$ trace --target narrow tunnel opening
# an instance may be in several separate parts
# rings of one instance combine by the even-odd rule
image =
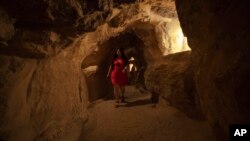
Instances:
[[[98,45],[98,46],[92,53],[92,54],[85,58],[82,62],[81,67],[85,76],[88,87],[89,99],[91,102],[100,98],[109,98],[107,99],[113,98],[113,88],[110,79],[106,77],[109,68],[112,62],[112,57],[118,47],[122,47],[129,62],[128,67],[129,67],[129,71],[127,75],[129,81],[129,85],[133,85],[141,88],[146,89],[144,81],[144,73],[146,66],[147,68],[147,63],[144,57],[145,50],[145,46],[142,40],[132,31],[122,33],[115,37],[113,37],[102,43]]]
[[[189,57],[191,50],[188,45],[187,38],[183,34],[178,18],[174,18],[166,22],[162,22],[157,25],[147,22],[137,21],[118,35],[110,38],[107,40],[98,43],[95,50],[82,61],[81,67],[85,76],[86,82],[88,89],[88,98],[90,102],[94,101],[101,98],[114,99],[113,93],[113,87],[111,83],[110,78],[106,78],[107,73],[112,62],[112,57],[118,47],[122,47],[124,50],[126,55],[129,60],[129,72],[127,75],[129,79],[129,85],[133,85],[137,88],[149,91],[151,94],[150,101],[154,103],[159,103],[159,97],[161,97],[167,101],[173,106],[178,108],[191,117],[195,117],[198,110],[200,106],[198,98],[194,87],[192,77],[192,72],[189,66],[191,58]]]

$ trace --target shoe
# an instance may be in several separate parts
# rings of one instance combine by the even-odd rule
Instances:
[[[119,107],[119,101],[116,101],[114,107],[117,108]]]

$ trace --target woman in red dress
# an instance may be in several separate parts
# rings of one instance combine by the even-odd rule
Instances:
[[[116,100],[116,104],[115,107],[118,107],[119,105],[119,101],[121,97],[121,102],[124,102],[124,100],[125,86],[128,82],[128,80],[126,72],[127,67],[128,63],[128,61],[124,53],[124,52],[123,48],[118,48],[116,51],[116,52],[113,57],[112,64],[109,69],[107,76],[108,77],[109,77],[111,73],[111,81],[114,87],[114,96]]]

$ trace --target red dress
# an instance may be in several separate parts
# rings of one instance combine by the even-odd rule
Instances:
[[[113,85],[116,84],[122,85],[126,85],[128,83],[127,74],[126,76],[126,71],[123,72],[122,70],[124,69],[125,65],[123,60],[119,58],[118,58],[113,62],[114,64],[112,65],[114,65],[113,69],[111,73],[111,80]]]

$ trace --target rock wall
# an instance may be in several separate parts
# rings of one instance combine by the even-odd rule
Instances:
[[[77,121],[84,121],[87,117],[87,113],[86,109],[88,102],[85,91],[86,87],[80,79],[84,79],[80,73],[79,64],[75,64],[71,62],[72,56],[65,52],[55,57],[46,59],[39,60],[15,57],[1,56],[1,101],[4,101],[1,104],[1,138],[4,140],[52,140],[64,133],[64,131],[73,126]]]
[[[4,23],[8,22],[10,27],[5,29],[6,30],[10,30],[9,35],[6,35],[5,43],[9,47],[1,49],[1,53],[8,54],[25,57],[44,57],[53,56],[59,53],[63,49],[68,47],[73,42],[76,37],[88,31],[92,31],[96,29],[99,25],[103,24],[106,18],[110,12],[110,8],[112,8],[112,2],[108,1],[86,1],[82,2],[77,0],[50,1],[44,1],[40,0],[36,1],[24,0],[26,1],[10,0],[12,1],[2,0],[0,4],[2,8],[5,12],[7,16],[2,16],[5,22]],[[11,37],[7,38],[7,36],[13,35],[12,39]],[[0,34],[4,34],[4,31]]]
[[[0,19],[1,19],[0,21],[0,25],[2,28],[0,30],[0,43],[3,47],[4,44],[6,47],[7,43],[4,41],[9,40],[10,40],[14,34],[14,29],[13,22],[5,10],[3,10],[0,6],[0,16],[1,14]]]
[[[109,39],[114,38],[114,40],[119,39],[120,35],[127,32],[131,33],[143,43],[136,42],[140,47],[137,48],[140,53],[139,57],[145,66],[154,62],[165,54],[172,53],[171,46],[161,43],[165,37],[169,37],[167,27],[163,25],[170,25],[171,21],[177,17],[173,1],[154,1],[150,0],[142,1],[129,0],[125,1],[99,0],[88,1],[70,0],[40,0],[36,1],[26,0],[2,0],[0,3],[0,24],[2,28],[0,30],[0,54],[2,60],[0,80],[1,88],[1,137],[5,140],[21,140],[22,137],[28,140],[52,140],[61,134],[77,120],[85,120],[87,116],[86,108],[91,97],[88,92],[95,93],[93,100],[106,95],[95,90],[99,89],[104,84],[94,85],[97,82],[105,82],[103,76],[108,65],[104,63],[106,49],[102,52],[104,46],[111,47],[108,43]],[[96,50],[101,51],[100,55],[101,57],[93,64],[102,69],[92,69],[85,71],[81,64],[85,64],[88,68],[91,64],[91,57],[95,56]],[[90,73],[97,74],[97,76],[89,75]],[[133,44],[123,44],[130,46]],[[142,75],[140,80],[144,80]],[[118,45],[118,43],[111,45]]]
[[[8,1],[4,0],[0,2],[0,23],[1,27],[0,32],[0,57],[1,61],[0,76],[0,91],[1,95],[0,112],[0,140],[53,140],[62,134],[76,124],[81,123],[86,120],[87,116],[88,94],[86,81],[81,69],[81,61],[87,54],[83,54],[80,59],[76,47],[79,34],[83,34],[88,31],[92,31],[103,22],[108,15],[112,6],[111,1],[86,1],[82,2],[75,0],[51,1],[18,1],[14,0]]]
[[[153,93],[152,98],[153,101],[158,100],[158,98],[154,96],[160,96],[159,104],[163,104],[166,103],[177,108],[188,115],[189,117],[197,119],[204,119],[200,107],[200,103],[199,98],[196,91],[193,78],[193,74],[191,66],[191,54],[190,50],[185,52],[177,53],[168,55],[163,58],[158,60],[151,64],[149,66],[145,73],[145,82],[147,89]]]
[[[1,56],[1,94],[1,140],[5,140],[8,139],[14,135],[17,136],[17,140],[23,134],[25,134],[25,139],[29,139],[35,136],[35,132],[32,128],[32,124],[29,117],[30,113],[30,107],[27,102],[27,94],[29,89],[30,82],[33,76],[33,74],[37,66],[36,60],[32,60],[19,58],[15,57]],[[23,132],[18,131],[22,129]],[[23,127],[24,129],[20,128]]]
[[[72,127],[78,121],[84,121],[87,117],[87,113],[86,108],[90,100],[86,74],[81,69],[81,65],[87,56],[91,55],[98,45],[124,31],[124,27],[113,28],[103,23],[114,14],[112,8],[119,9],[121,4],[133,4],[135,0],[123,1],[101,0],[87,1],[72,0],[54,1],[44,1],[40,0],[36,1],[30,1],[4,0],[0,2],[0,23],[1,27],[0,32],[0,49],[1,67],[0,71],[1,97],[1,102],[0,106],[1,110],[1,127],[0,132],[1,136],[1,140],[53,140],[65,132],[68,127]]]
[[[171,26],[171,21],[176,21],[177,15],[176,11],[174,11],[174,3],[169,1],[168,2],[162,1],[155,2],[151,0],[139,3],[137,2],[127,5],[121,5],[118,7],[113,8],[111,13],[106,20],[108,22],[98,27],[95,31],[89,33],[84,36],[80,37],[77,43],[79,50],[79,58],[83,58],[82,63],[84,67],[83,68],[86,73],[87,80],[89,83],[89,98],[94,99],[101,97],[106,95],[102,91],[103,88],[106,87],[107,82],[103,78],[106,74],[102,73],[108,71],[107,67],[111,63],[110,58],[113,52],[109,55],[105,55],[108,50],[113,51],[117,47],[121,47],[128,48],[136,46],[140,55],[139,59],[145,61],[143,64],[146,68],[147,64],[153,63],[164,55],[176,52],[174,43],[176,39],[171,37],[168,33]],[[174,40],[169,44],[162,44],[162,40],[166,37],[169,37],[169,40]],[[110,63],[103,65],[101,63],[104,58]],[[138,39],[144,45],[136,45]],[[180,28],[178,23],[175,29]],[[130,35],[125,36],[123,35],[129,33]],[[162,8],[165,6],[170,9]],[[145,78],[140,77],[141,81]],[[100,73],[100,69],[104,70]],[[107,93],[108,95],[112,95],[111,93]],[[170,25],[165,27],[166,24]],[[171,14],[165,14],[169,12]],[[181,49],[177,51],[182,51]],[[182,40],[181,45],[182,47]]]
[[[236,123],[249,123],[250,121],[249,89],[250,69],[249,65],[250,61],[249,57],[250,51],[248,47],[250,37],[248,17],[249,9],[249,4],[245,1],[240,2],[235,0],[229,1],[219,0],[206,0],[202,1],[194,0],[190,1],[176,0],[176,5],[181,25],[184,33],[188,38],[189,45],[192,49],[192,61],[194,73],[195,84],[200,98],[201,106],[207,118],[217,133],[219,140],[227,140],[228,134],[228,125]]]

